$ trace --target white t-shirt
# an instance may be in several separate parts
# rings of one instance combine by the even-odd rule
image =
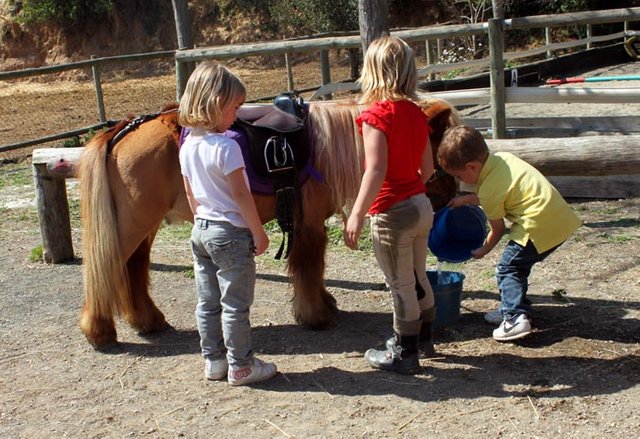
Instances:
[[[225,137],[218,133],[207,132],[194,129],[188,135],[180,150],[179,158],[182,175],[188,179],[194,196],[200,205],[197,210],[195,217],[206,219],[229,222],[238,227],[248,227],[232,197],[225,176],[242,167],[245,182],[249,188],[248,178],[244,169],[245,165],[239,144],[235,140]]]

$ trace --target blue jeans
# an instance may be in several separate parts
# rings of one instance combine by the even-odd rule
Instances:
[[[230,223],[196,218],[191,234],[191,247],[194,258],[194,271],[198,302],[195,313],[203,356],[214,360],[223,358],[226,354],[229,364],[240,366],[247,365],[253,355],[251,340],[250,309],[254,299],[255,276],[254,243],[249,229],[236,227]]]
[[[502,313],[505,319],[509,319],[520,314],[526,313],[527,315],[531,310],[530,303],[526,296],[528,289],[528,278],[534,264],[543,260],[556,249],[560,246],[559,245],[540,254],[537,251],[533,243],[529,240],[526,246],[520,245],[511,239],[507,244],[503,253],[496,267],[496,274],[497,282],[500,293]]]

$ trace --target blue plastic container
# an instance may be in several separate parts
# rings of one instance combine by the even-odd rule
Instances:
[[[436,309],[436,314],[434,322],[434,327],[440,327],[453,325],[458,321],[460,314],[461,295],[463,287],[464,274],[457,272],[445,271],[427,270],[427,276],[432,288],[434,294]]]
[[[473,205],[466,205],[455,208],[443,208],[437,211],[434,216],[434,222],[428,240],[429,250],[440,260],[455,263],[463,262],[471,258],[471,251],[482,246],[487,232],[487,219],[481,208]]]

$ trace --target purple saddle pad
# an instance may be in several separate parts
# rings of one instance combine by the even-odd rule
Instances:
[[[270,179],[261,176],[257,174],[253,167],[249,148],[249,144],[247,136],[244,132],[232,128],[223,133],[223,136],[230,138],[236,141],[240,146],[245,164],[245,169],[249,180],[251,192],[256,194],[265,195],[273,195],[275,191],[273,183]],[[322,177],[313,166],[313,153],[310,153],[308,162],[303,169],[299,172],[298,177],[301,185],[311,176],[317,180],[322,182]],[[183,128],[180,137],[180,146],[190,131],[188,128]]]

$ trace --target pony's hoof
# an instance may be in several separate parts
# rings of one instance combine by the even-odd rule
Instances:
[[[314,330],[324,330],[329,329],[335,326],[336,320],[337,308],[329,308],[314,313],[303,315],[294,313],[294,318],[297,323],[307,329]]]
[[[142,327],[137,327],[136,329],[138,336],[149,336],[154,334],[171,330],[174,330],[174,327],[164,320],[162,322]]]
[[[112,319],[100,319],[91,317],[88,313],[82,312],[80,320],[80,329],[90,344],[96,349],[102,349],[117,344],[117,333]]]
[[[90,334],[85,334],[85,336],[88,341],[96,351],[107,351],[114,347],[118,345],[117,338],[115,333],[111,334]]]

